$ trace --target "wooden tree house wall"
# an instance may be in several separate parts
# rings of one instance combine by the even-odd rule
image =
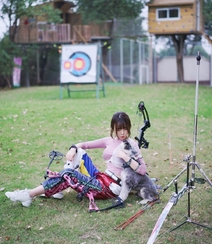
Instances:
[[[202,4],[202,0],[177,0],[179,1],[173,0],[156,0],[148,4],[149,9],[148,12],[148,29],[149,33],[157,35],[183,34],[201,34],[203,31],[203,23]]]

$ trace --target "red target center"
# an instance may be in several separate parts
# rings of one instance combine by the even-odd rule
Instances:
[[[70,61],[66,61],[64,64],[64,68],[69,70],[71,67],[71,62]]]
[[[85,60],[84,60],[81,58],[76,58],[78,59],[74,60],[74,69],[79,70],[80,70],[84,69],[85,65]]]

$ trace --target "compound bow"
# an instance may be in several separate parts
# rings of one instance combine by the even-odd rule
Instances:
[[[139,130],[139,136],[134,138],[136,139],[135,140],[139,141],[138,142],[139,149],[140,148],[148,148],[149,144],[149,142],[145,140],[144,136],[144,132],[147,131],[145,130],[151,126],[148,113],[146,109],[143,101],[141,101],[138,105],[138,109],[137,114],[140,116],[144,115],[143,116],[144,120],[144,124]]]

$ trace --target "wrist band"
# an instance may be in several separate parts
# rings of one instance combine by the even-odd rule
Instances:
[[[69,151],[71,148],[75,148],[76,150],[76,154],[78,151],[78,149],[76,145],[72,145],[69,147]]]
[[[136,172],[138,169],[140,165],[139,162],[137,167],[134,171]]]
[[[125,163],[129,166],[130,166],[132,159],[131,157],[128,162]]]

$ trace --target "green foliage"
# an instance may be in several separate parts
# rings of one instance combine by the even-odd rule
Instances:
[[[9,20],[9,29],[13,25],[14,30],[9,32],[9,36],[5,35],[5,37],[1,40],[0,45],[1,48],[0,53],[0,59],[1,75],[3,75],[5,80],[7,81],[8,87],[11,87],[11,78],[12,72],[14,65],[13,58],[17,56],[21,57],[23,62],[24,67],[27,63],[27,57],[34,53],[36,47],[33,45],[26,47],[21,47],[12,43],[14,39],[16,31],[15,28],[17,28],[17,22],[19,18],[23,16],[30,17],[34,17],[35,19],[39,16],[44,15],[49,23],[59,23],[62,21],[60,17],[61,12],[58,9],[54,10],[51,5],[42,5],[42,7],[36,7],[33,5],[37,4],[46,2],[47,1],[25,0],[3,0],[2,3],[2,7],[0,11],[0,18],[3,19],[7,16]]]
[[[13,69],[15,65],[14,60],[13,62],[14,57],[21,57],[22,59],[22,64],[21,68],[29,73],[33,66],[35,66],[36,60],[34,57],[36,57],[36,52],[39,47],[35,45],[28,46],[24,46],[15,44],[10,40],[9,36],[5,35],[3,39],[0,42],[0,66],[1,72],[0,72],[2,76],[6,82],[7,83],[7,87],[11,88],[12,86],[12,77]],[[4,86],[5,82],[2,82],[2,86]],[[25,84],[27,85],[25,86],[29,85],[31,84]]]
[[[204,24],[206,32],[209,36],[212,35],[212,0],[204,0],[203,3],[203,8]]]
[[[6,36],[1,40],[0,45],[0,66],[1,74],[7,82],[9,88],[10,87],[13,85],[10,83],[12,71],[14,66],[14,63],[13,58],[19,56],[17,57],[22,56],[21,53],[21,49],[18,47],[12,42],[10,40],[8,36]]]
[[[9,21],[9,29],[13,24],[13,26],[17,26],[18,21],[22,16],[31,17],[36,17],[44,14],[46,17],[48,22],[52,23],[59,23],[61,22],[60,15],[59,17],[60,12],[58,9],[56,10],[53,9],[52,6],[44,5],[40,8],[35,7],[34,5],[47,2],[46,0],[39,0],[41,1],[33,0],[3,0],[2,3],[2,7],[0,11],[0,18],[3,19],[7,17]],[[14,36],[11,35],[10,37],[12,41],[14,37]]]
[[[175,56],[176,54],[175,48],[172,46],[170,47],[168,47],[159,51],[158,53],[157,51],[157,57],[158,55],[160,59],[161,58],[168,56]]]
[[[200,52],[200,55],[208,59],[209,59],[210,56],[209,55],[202,46],[200,43],[199,45],[197,44],[192,47],[188,47],[188,55],[197,55],[198,51]]]
[[[202,36],[200,35],[187,35],[185,42],[184,40],[183,50],[183,54],[184,56],[191,55],[197,55],[197,52],[200,51],[201,56],[202,56],[208,59],[209,58],[209,54],[207,53],[203,47],[201,42]],[[176,51],[173,45],[173,41],[172,41],[171,37],[165,37],[159,36],[161,37],[157,37],[166,45],[164,45],[164,49],[162,49],[156,54],[161,58],[162,58],[166,56],[176,56]]]
[[[131,19],[118,19],[114,20],[112,36],[117,38],[118,37],[135,38],[142,37],[144,36],[144,32],[142,28],[142,24],[143,18],[141,17],[137,17],[139,18]]]
[[[1,17],[4,18],[4,15],[7,15],[10,23],[10,27],[12,22],[16,24],[18,19],[22,16],[27,14],[27,8],[28,8],[33,5],[31,4],[38,2],[35,0],[3,0],[2,2]]]
[[[46,19],[48,23],[55,23],[55,24],[63,22],[60,16],[61,12],[59,9],[53,9],[52,5],[44,5],[41,7],[39,7],[39,5],[37,7],[33,6],[29,7],[26,16],[28,17],[32,17],[33,15],[33,18],[37,19],[37,17],[41,16],[45,16],[45,20]]]
[[[115,0],[111,1],[105,0],[78,0],[77,2],[78,8],[78,13],[79,11],[82,15],[85,22],[90,22],[100,20],[98,21],[110,20],[115,18],[118,19],[133,19],[137,17],[138,17],[141,12],[144,5],[142,0],[129,1],[127,0]]]
[[[202,57],[209,58],[209,54],[205,51],[200,42],[199,44],[194,43],[190,43],[184,46],[184,54],[185,56],[190,55],[190,56],[195,55],[197,55],[198,50],[199,51]],[[160,59],[161,58],[169,56],[176,56],[176,52],[174,47],[172,46],[168,46],[164,49],[160,50],[157,54],[157,57],[158,55]]]

